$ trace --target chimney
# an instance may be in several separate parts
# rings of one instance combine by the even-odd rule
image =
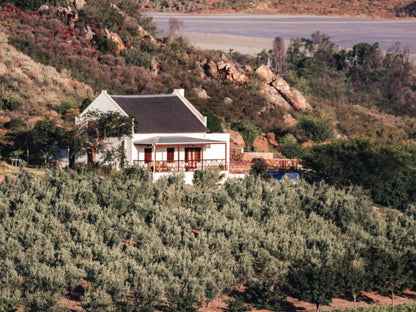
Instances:
[[[174,89],[173,94],[178,95],[184,97],[185,97],[185,89]]]

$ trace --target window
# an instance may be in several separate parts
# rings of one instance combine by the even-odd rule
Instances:
[[[152,162],[152,148],[146,148],[144,149],[145,155],[145,163],[149,163]]]
[[[174,161],[174,150],[176,149],[172,148],[167,148],[167,162],[169,163],[173,163]]]

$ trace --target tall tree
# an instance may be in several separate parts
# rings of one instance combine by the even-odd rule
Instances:
[[[287,279],[290,294],[299,299],[316,305],[316,312],[320,311],[321,305],[326,305],[330,304],[332,298],[335,297],[338,292],[337,281],[337,270],[333,260],[330,261],[326,260],[308,258],[304,258],[293,261],[289,268]]]
[[[279,36],[280,37],[275,37],[273,41],[273,49],[275,60],[274,58],[275,68],[275,72],[280,75],[282,75],[287,74],[288,68],[288,64],[287,62],[285,44],[283,38]]]
[[[88,112],[83,118],[81,122],[77,127],[76,134],[81,140],[83,148],[87,154],[88,163],[95,165],[97,153],[106,145],[108,138],[116,138],[120,139],[125,136],[130,137],[133,131],[133,121],[130,117],[121,115],[120,113],[111,111],[102,113],[104,112],[92,111],[94,112]]]

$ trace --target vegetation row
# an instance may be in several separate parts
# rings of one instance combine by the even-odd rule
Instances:
[[[374,210],[373,203],[361,188],[347,187],[341,190],[324,184],[267,180],[251,175],[241,180],[230,179],[224,185],[218,185],[218,173],[206,170],[195,176],[194,187],[185,184],[180,176],[162,179],[153,184],[147,173],[133,167],[108,177],[83,169],[45,172],[44,176],[33,175],[24,170],[6,176],[0,187],[0,262],[2,269],[0,273],[0,311],[14,311],[22,306],[28,311],[65,311],[60,303],[62,298],[79,299],[82,307],[88,311],[196,311],[198,307],[222,294],[227,294],[252,306],[277,310],[284,304],[286,294],[317,305],[328,304],[334,296],[342,294],[355,298],[362,290],[376,290],[394,295],[406,287],[415,288],[416,232],[415,222],[416,208],[411,205],[401,212],[389,209]]]

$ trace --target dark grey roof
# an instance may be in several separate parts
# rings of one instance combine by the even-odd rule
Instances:
[[[146,139],[141,140],[137,140],[132,143],[136,144],[153,145],[151,144],[159,145],[164,145],[185,144],[210,144],[227,143],[224,141],[212,140],[208,139],[204,139],[181,136],[171,136],[167,137],[154,137]]]
[[[207,132],[207,128],[200,120],[187,106],[179,97],[173,94],[166,95],[139,95],[129,96],[111,95],[111,97],[128,115],[134,118],[137,123],[136,133],[164,133]]]

